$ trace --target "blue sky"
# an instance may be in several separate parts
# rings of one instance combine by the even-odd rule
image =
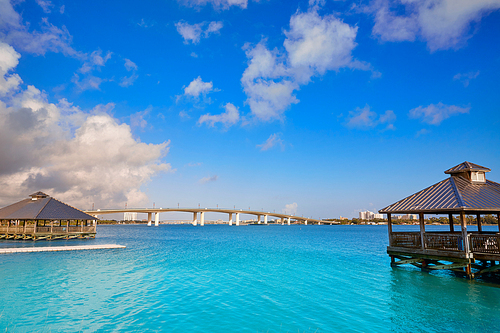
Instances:
[[[7,205],[39,189],[82,209],[132,207],[198,207],[233,207],[292,213],[316,218],[355,217],[360,210],[377,210],[447,177],[443,171],[466,160],[493,169],[486,178],[500,182],[499,140],[500,0],[453,0],[294,1],[261,0],[95,1],[75,2],[39,0],[13,1],[0,0],[0,205]]]

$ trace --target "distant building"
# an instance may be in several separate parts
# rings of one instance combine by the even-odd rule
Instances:
[[[362,212],[359,212],[359,219],[362,220],[368,220],[379,219],[383,219],[383,214],[377,214],[370,211],[366,211]]]
[[[124,215],[124,221],[136,221],[137,219],[137,213],[135,212],[125,212]]]
[[[414,214],[406,214],[401,216],[401,219],[406,220],[418,220],[418,215]]]
[[[340,216],[339,220],[349,220],[347,219],[349,218],[345,217]]]

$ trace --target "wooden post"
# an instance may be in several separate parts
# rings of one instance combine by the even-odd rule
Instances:
[[[389,246],[392,246],[392,223],[391,214],[389,213],[387,214],[388,224],[389,241]]]
[[[83,232],[83,220],[81,220],[81,232]]]
[[[449,216],[449,220],[450,232],[454,232],[453,216],[454,215],[450,213]]]
[[[421,238],[421,246],[424,251],[425,249],[425,226],[424,217],[424,213],[419,213],[420,230]]]
[[[476,217],[477,222],[478,232],[481,233],[482,231],[482,223],[481,218],[479,212]]]
[[[461,227],[463,242],[463,248],[464,252],[468,254],[469,252],[469,247],[467,235],[467,224],[464,212],[460,212],[460,219]]]
[[[37,228],[38,220],[35,220],[34,227],[33,234],[36,234]]]
[[[53,220],[51,220],[50,223],[50,232],[52,235],[53,231]]]
[[[66,227],[66,233],[69,233],[70,220],[67,220]]]

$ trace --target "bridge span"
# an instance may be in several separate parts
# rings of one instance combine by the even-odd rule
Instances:
[[[262,224],[262,216],[264,219],[263,224],[268,224],[268,218],[271,217],[277,218],[281,220],[281,224],[285,224],[285,220],[288,225],[290,225],[292,220],[300,221],[307,225],[308,223],[317,224],[327,224],[330,222],[316,219],[301,217],[285,214],[257,211],[237,209],[209,208],[128,208],[126,209],[114,209],[92,210],[85,211],[85,213],[95,216],[107,214],[126,213],[126,212],[135,213],[145,213],[148,217],[148,226],[152,226],[153,217],[155,222],[155,226],[159,226],[159,214],[165,212],[185,212],[194,214],[193,215],[192,225],[198,225],[198,221],[201,226],[204,226],[205,222],[205,213],[219,213],[228,214],[229,217],[228,222],[229,225],[240,225],[240,214],[251,215],[255,215],[259,224]],[[233,221],[233,216],[236,219]]]

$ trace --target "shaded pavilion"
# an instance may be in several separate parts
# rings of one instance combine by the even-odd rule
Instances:
[[[37,192],[32,194],[26,199],[0,209],[0,239],[43,240],[86,238],[95,238],[96,230],[96,222],[97,218],[57,200],[42,192]]]
[[[413,264],[418,267],[428,269],[449,269],[459,272],[463,272],[470,278],[487,273],[500,271],[500,184],[486,179],[485,175],[491,169],[469,162],[464,162],[445,171],[450,177],[380,210],[379,213],[387,214],[389,237],[389,244],[387,251],[391,258],[391,265]],[[420,232],[392,232],[392,214],[419,214]],[[426,231],[425,225],[424,214],[448,215],[449,231],[441,232]],[[482,226],[484,215],[495,215],[498,226],[498,231],[484,231]],[[473,215],[477,224],[477,231],[467,231],[467,217]],[[460,224],[460,231],[455,231],[453,221],[456,215]]]

